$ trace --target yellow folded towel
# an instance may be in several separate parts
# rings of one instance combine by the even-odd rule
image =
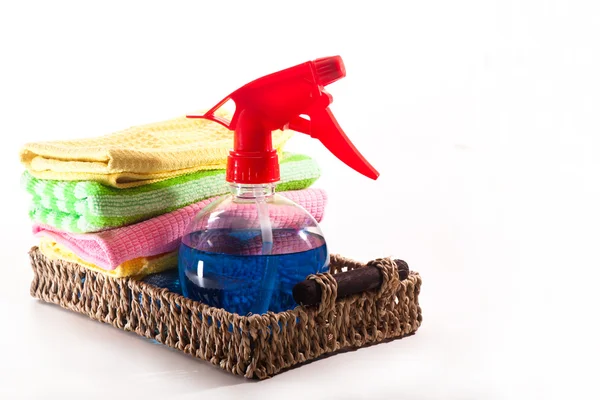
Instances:
[[[140,277],[151,274],[160,272],[177,267],[177,251],[170,252],[154,256],[137,258],[126,261],[119,265],[113,270],[106,270],[83,260],[70,250],[49,238],[43,237],[40,242],[40,250],[48,259],[62,260],[79,264],[92,270],[115,278],[134,276]]]
[[[20,154],[21,161],[33,176],[40,179],[97,181],[114,187],[123,188],[139,186],[200,170],[221,169],[225,168],[228,154],[233,145],[233,133],[219,124],[205,119],[190,119],[183,116],[169,120],[135,127],[104,136],[78,140],[31,143],[25,145]],[[293,134],[289,131],[275,131],[273,135],[273,147],[280,152],[284,144]],[[229,114],[220,114],[224,117],[230,119]]]

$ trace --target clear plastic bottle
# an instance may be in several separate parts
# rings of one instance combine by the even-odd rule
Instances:
[[[302,207],[274,193],[274,184],[280,177],[277,151],[272,146],[272,134],[274,130],[287,128],[310,135],[318,140],[343,162],[365,176],[375,179],[380,175],[358,151],[340,127],[329,108],[332,98],[323,88],[345,76],[345,68],[340,56],[333,56],[303,63],[263,77],[249,83],[236,90],[202,115],[189,117],[210,119],[234,131],[234,145],[228,156],[226,178],[231,184],[231,193],[207,207],[190,223],[181,245],[179,255],[179,270],[184,296],[243,315],[271,311],[277,312],[293,308],[295,304],[292,294],[293,286],[311,274],[326,271],[328,267],[328,251],[321,231],[315,219]],[[235,104],[235,112],[229,121],[214,114],[231,99]]]
[[[318,223],[305,209],[286,198],[274,193],[274,184],[231,184],[231,194],[223,197],[207,207],[191,221],[183,238],[179,253],[179,272],[184,296],[243,315],[251,313],[260,314],[268,311],[279,312],[296,307],[292,294],[293,286],[310,274],[328,271],[328,254],[327,247]]]

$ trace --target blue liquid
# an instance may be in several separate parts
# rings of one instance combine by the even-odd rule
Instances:
[[[183,238],[179,253],[179,276],[184,296],[241,315],[264,313],[268,311],[279,312],[292,309],[297,305],[292,297],[292,289],[295,284],[303,280],[310,274],[328,271],[328,251],[324,240],[321,236],[304,231],[284,230],[273,230],[273,249],[271,255],[261,255],[251,243],[256,243],[256,239],[260,237],[260,231],[243,231],[221,230],[216,232],[194,232]],[[227,242],[227,253],[205,250],[217,241],[222,245]],[[282,253],[291,249],[299,249],[304,251]],[[194,243],[203,250],[191,247],[190,243]],[[208,235],[211,239],[205,240]],[[253,255],[253,251],[259,254]]]

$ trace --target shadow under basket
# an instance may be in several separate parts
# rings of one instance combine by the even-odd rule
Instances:
[[[389,259],[377,259],[367,264],[380,268],[383,279],[380,288],[336,300],[337,284],[331,275],[363,267],[367,265],[333,254],[330,259],[330,273],[311,276],[319,284],[322,294],[322,302],[315,306],[299,306],[290,311],[247,316],[241,316],[191,300],[180,295],[133,278],[113,278],[90,270],[78,264],[46,258],[37,247],[32,247],[30,254],[34,277],[31,287],[31,296],[85,315],[91,318],[156,341],[216,365],[234,374],[256,379],[265,379],[297,365],[344,350],[350,350],[409,335],[416,332],[422,321],[421,309],[418,302],[421,278],[417,272],[410,272],[406,279],[400,280],[395,262]]]

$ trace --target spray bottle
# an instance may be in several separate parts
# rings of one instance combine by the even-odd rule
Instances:
[[[262,77],[243,86],[226,97],[203,115],[187,117],[210,119],[234,131],[234,146],[228,157],[226,179],[230,184],[231,193],[217,200],[205,208],[191,221],[183,238],[179,253],[179,274],[185,296],[242,315],[284,311],[296,307],[292,294],[293,286],[311,274],[328,271],[329,256],[326,243],[319,225],[306,210],[289,200],[274,193],[275,184],[280,178],[277,152],[272,147],[271,131],[279,129],[288,129],[307,134],[317,139],[344,163],[369,178],[376,179],[379,175],[354,146],[342,130],[328,107],[333,98],[323,88],[345,76],[345,70],[341,57],[335,56],[311,61]],[[235,103],[235,112],[229,122],[214,113],[231,100]]]

